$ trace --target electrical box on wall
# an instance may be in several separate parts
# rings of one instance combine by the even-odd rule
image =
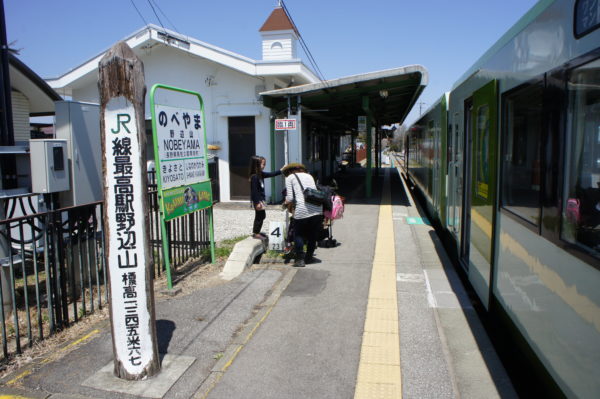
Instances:
[[[38,139],[34,140],[30,140],[30,157],[31,169],[32,193],[52,193],[70,190],[69,177],[69,172],[67,168],[67,140],[53,139]]]

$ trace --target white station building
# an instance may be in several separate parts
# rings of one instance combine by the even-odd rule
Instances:
[[[148,91],[146,98],[146,116],[149,136],[151,128],[149,90],[156,83],[199,92],[204,101],[208,145],[219,159],[220,201],[245,200],[249,198],[248,168],[250,156],[257,154],[267,158],[267,171],[274,165],[279,168],[283,163],[283,157],[278,155],[278,161],[272,160],[270,122],[271,110],[263,105],[259,93],[297,85],[318,82],[318,78],[297,56],[297,31],[282,8],[276,8],[260,29],[262,40],[262,60],[255,60],[154,25],[148,25],[124,39],[144,64],[145,80]],[[106,52],[103,52],[56,79],[47,79],[49,85],[66,98],[70,97],[73,101],[99,103],[99,96],[97,84],[99,62]],[[301,162],[301,154],[298,140],[290,140],[290,162]],[[283,135],[276,135],[276,148],[283,148]],[[267,184],[267,197],[271,196],[271,186]]]
[[[203,99],[209,150],[218,157],[220,201],[249,200],[248,166],[250,157],[255,154],[264,156],[267,160],[266,170],[278,170],[286,161],[303,163],[322,181],[336,171],[336,163],[343,149],[348,146],[350,137],[358,132],[358,117],[369,118],[368,131],[375,139],[369,140],[367,152],[371,153],[371,141],[376,154],[382,132],[374,127],[402,122],[429,81],[426,69],[419,65],[414,65],[323,81],[300,60],[297,53],[298,32],[283,8],[277,6],[259,30],[262,37],[262,60],[254,60],[154,25],[147,25],[124,40],[140,58],[144,65],[146,86],[150,89],[156,83],[201,93]],[[47,81],[59,94],[74,101],[98,103],[98,65],[105,52],[103,52],[63,75]],[[271,179],[265,188],[268,200],[281,201],[282,179]],[[296,130],[285,133],[275,132],[274,120],[292,118],[297,120]],[[151,134],[150,100],[146,97],[147,134]],[[376,158],[374,163],[368,162],[367,182],[370,186],[371,166],[381,162]]]

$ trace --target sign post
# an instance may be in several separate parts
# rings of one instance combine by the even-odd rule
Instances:
[[[209,177],[203,101],[199,93],[164,85],[157,84],[152,87],[150,95],[154,148],[158,191],[161,214],[161,230],[168,288],[172,290],[166,221],[203,209],[208,209],[211,262],[215,263],[215,257],[211,182]],[[185,97],[198,105],[191,107],[181,107],[156,103],[155,98],[157,91],[176,93]]]
[[[144,106],[145,90],[143,64],[125,42],[119,42],[108,51],[99,64],[99,87],[101,110],[100,118],[103,161],[105,217],[103,223],[106,246],[105,251],[108,267],[110,295],[110,313],[114,359],[114,372],[117,377],[128,380],[141,380],[154,375],[160,371],[156,334],[152,271],[147,224],[147,187],[144,118]]]

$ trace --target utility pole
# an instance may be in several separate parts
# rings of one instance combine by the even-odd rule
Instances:
[[[9,51],[7,42],[6,27],[3,1],[0,0],[0,146],[14,146],[14,136],[12,115],[11,88],[9,72]],[[0,191],[7,189],[12,188],[6,177],[13,175],[16,169],[15,164],[15,160],[13,155],[0,155],[0,187]],[[3,311],[2,316],[4,319],[4,314],[12,310],[12,300],[10,294],[10,275],[9,268],[0,266],[1,272],[1,280],[3,295]],[[0,239],[0,258],[5,258],[11,256],[10,245],[4,235]],[[4,199],[0,199],[0,220],[4,220],[6,216],[4,210]]]
[[[14,146],[14,136],[12,116],[11,87],[9,73],[9,50],[7,42],[6,28],[3,1],[0,1],[0,86],[2,84],[0,96],[0,113],[1,111],[0,126],[1,130],[0,137],[0,145],[5,146]],[[3,175],[6,173],[3,169]]]
[[[419,116],[423,115],[422,114],[422,109],[423,105],[427,105],[426,104],[425,102],[421,102],[417,103],[419,104]]]

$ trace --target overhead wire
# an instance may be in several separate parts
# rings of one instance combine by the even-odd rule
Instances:
[[[280,0],[280,4],[294,27],[299,39],[300,44],[306,55],[310,64],[311,64],[317,74],[318,78],[324,83],[325,78],[317,63],[307,45],[289,11],[283,0]],[[173,27],[176,32],[180,34],[180,33],[175,25],[168,17],[156,2],[155,0],[147,0],[148,3],[161,26],[166,34],[166,29],[154,6],[156,6],[160,12]],[[135,4],[134,0],[129,0],[146,26],[149,25]]]
[[[154,7],[151,1],[152,0],[147,0],[147,1],[151,8],[154,14],[157,18],[161,26],[165,32],[165,35],[167,35],[166,29],[163,24]]]
[[[130,0],[131,3],[144,23],[145,26],[149,25],[135,4],[133,0]]]
[[[297,27],[292,17],[283,0],[280,0],[280,3],[284,11],[292,23],[296,32],[298,35],[301,46],[307,56],[310,63],[313,67],[317,73],[317,75],[322,82],[324,82],[325,78],[317,63],[312,54],[308,48],[308,46],[304,40]]]
[[[281,0],[280,3],[286,14],[292,23],[298,35],[300,42],[301,46],[303,49],[309,60],[309,61],[317,73],[318,76],[321,81],[325,80],[324,76],[314,58],[307,45],[290,13],[285,4],[283,0]]]
[[[151,0],[158,9],[160,13],[164,16],[168,23],[174,28],[175,32],[176,32],[181,35],[181,34],[175,25],[168,17],[164,11],[163,11],[155,0]]]

